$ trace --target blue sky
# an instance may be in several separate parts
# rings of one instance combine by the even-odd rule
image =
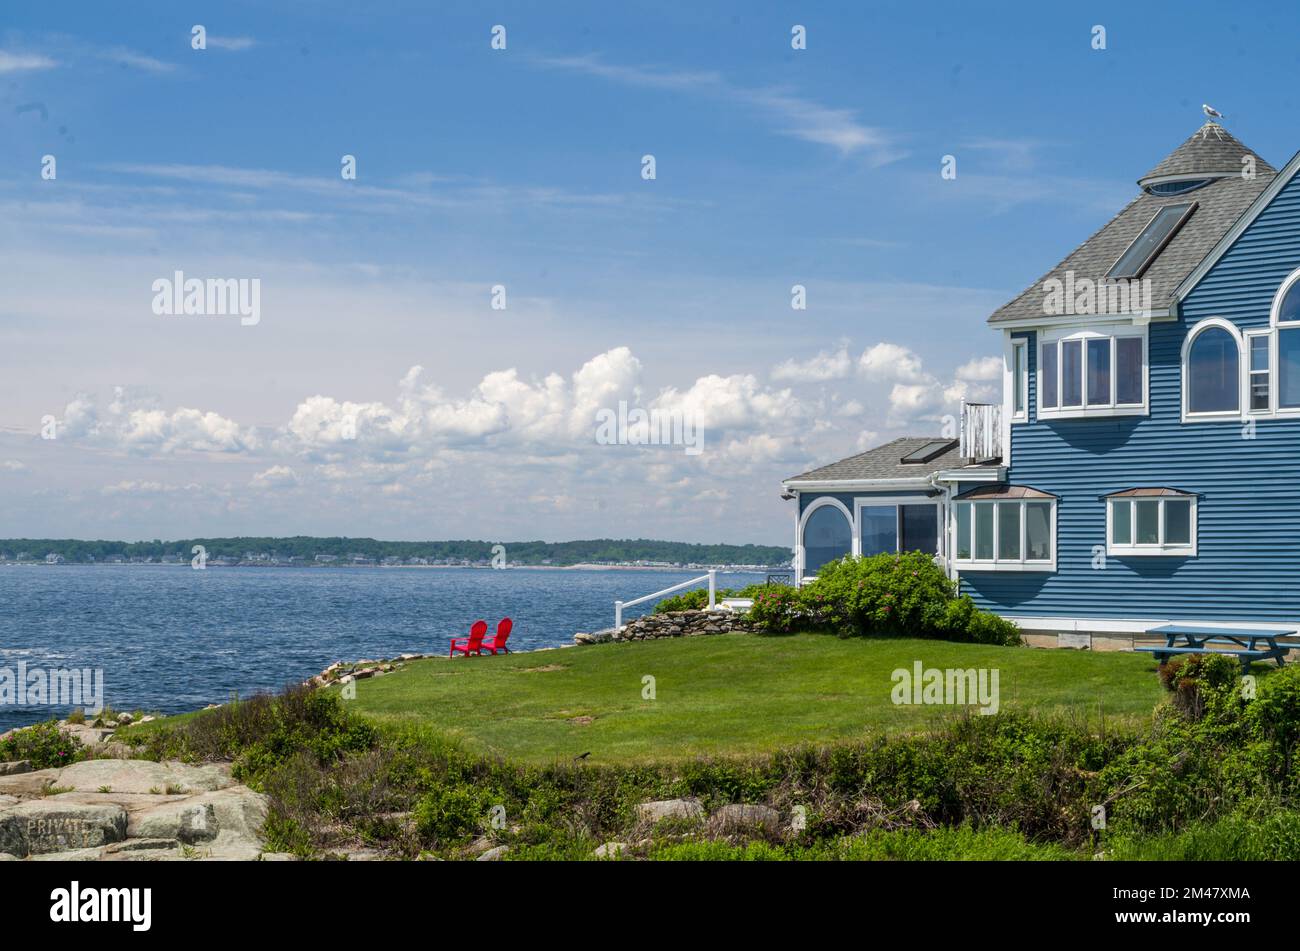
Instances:
[[[1231,132],[1278,167],[1296,150],[1295,12],[1179,4],[669,4],[161,3],[10,6],[0,21],[0,461],[0,535],[175,537],[198,534],[362,534],[393,538],[638,536],[788,543],[792,513],[777,497],[780,479],[899,435],[933,433],[962,398],[988,398],[999,341],[983,320],[1123,207],[1138,177],[1198,128],[1202,101],[1219,107]],[[150,283],[177,270],[202,278],[259,279],[261,321],[156,316]],[[592,416],[621,402],[695,415],[705,431],[705,451],[594,443]],[[808,309],[791,310],[791,285],[807,287]],[[792,25],[807,27],[807,50],[790,49]],[[357,157],[356,181],[339,177],[342,155]],[[191,49],[192,25],[206,26],[208,49]],[[489,48],[493,25],[506,26],[506,50]],[[490,308],[490,287],[506,287],[507,309]],[[940,178],[942,156],[957,156],[957,178]],[[56,156],[57,179],[41,179],[42,156]],[[642,155],[655,155],[656,179],[641,179]],[[1106,27],[1106,50],[1091,48],[1093,25]],[[57,419],[57,439],[39,438],[45,416]]]

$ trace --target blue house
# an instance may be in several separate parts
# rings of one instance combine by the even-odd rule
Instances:
[[[1275,628],[1300,623],[1300,491],[1291,468],[1300,454],[1300,153],[1278,172],[1215,122],[1208,122],[1138,181],[1139,192],[1124,209],[1033,285],[989,317],[1005,355],[1001,403],[963,406],[954,433],[902,439],[784,481],[786,497],[796,499],[796,569],[801,580],[844,555],[918,549],[935,555],[979,605],[1016,621],[1028,635],[1099,647],[1130,647],[1134,635],[1171,621]]]

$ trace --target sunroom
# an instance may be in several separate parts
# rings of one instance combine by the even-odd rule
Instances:
[[[785,480],[783,498],[797,501],[795,552],[796,577],[800,583],[812,579],[823,565],[843,557],[919,551],[933,556],[947,566],[950,561],[949,543],[950,497],[957,481],[996,482],[1005,474],[997,459],[979,461],[963,454],[962,440],[908,436],[852,457]]]

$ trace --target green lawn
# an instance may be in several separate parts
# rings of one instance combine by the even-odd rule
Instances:
[[[588,763],[666,760],[702,754],[755,753],[792,745],[858,738],[875,731],[901,732],[922,730],[954,712],[952,707],[900,706],[891,703],[892,672],[921,660],[926,668],[997,668],[1002,708],[1051,712],[1072,711],[1088,717],[1134,721],[1148,716],[1163,697],[1152,660],[1148,655],[995,647],[916,639],[840,639],[825,635],[759,636],[735,634],[592,646],[494,657],[423,660],[388,675],[357,682],[356,709],[377,719],[416,719],[461,737],[470,748],[537,762],[589,753]],[[655,699],[642,699],[645,676],[654,677]]]

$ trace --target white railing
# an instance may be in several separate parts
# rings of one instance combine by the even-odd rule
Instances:
[[[960,446],[959,451],[962,459],[984,461],[1002,458],[1002,408],[1001,404],[969,403],[962,401],[959,440]]]
[[[716,605],[716,570],[709,570],[706,575],[700,576],[651,594],[629,601],[615,600],[615,631],[621,630],[623,626],[622,619],[622,612],[625,607],[631,607],[698,584],[707,581],[709,588],[709,608],[713,609]]]

